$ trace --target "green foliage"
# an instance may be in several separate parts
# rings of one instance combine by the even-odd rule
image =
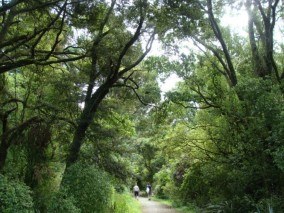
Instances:
[[[99,169],[94,166],[89,165],[80,163],[77,163],[68,168],[64,176],[62,186],[63,189],[66,190],[67,195],[74,198],[76,207],[80,209],[83,212],[95,212],[102,213],[106,211],[111,205],[113,190],[111,185],[110,178],[106,173]]]
[[[23,213],[30,213],[34,212],[33,206],[32,193],[28,186],[27,186],[23,183],[18,181],[10,180],[6,177],[2,175],[0,175],[0,212],[7,213],[12,213],[16,212]]]
[[[168,149],[171,157],[179,157],[174,161],[183,160],[178,155],[187,155],[189,160],[186,171],[181,180],[183,185],[175,185],[176,195],[171,197],[183,203],[195,203],[200,206],[207,206],[208,211],[239,212],[247,212],[259,209],[263,210],[269,208],[277,212],[283,208],[277,198],[281,200],[283,195],[281,189],[283,185],[281,178],[283,174],[282,167],[283,163],[282,146],[283,133],[282,129],[283,123],[283,96],[277,84],[275,85],[271,79],[241,78],[235,92],[221,87],[223,91],[215,92],[215,101],[220,107],[197,111],[194,121],[191,125],[185,125],[181,122],[177,124],[168,133],[164,147]],[[213,92],[212,88],[206,90],[210,84],[202,85],[204,91]],[[177,163],[171,174],[175,170],[179,170]],[[168,185],[172,180],[168,177],[167,181]],[[238,99],[235,93],[242,98]],[[270,202],[265,201],[271,198]]]
[[[279,212],[284,209],[284,207],[283,198],[278,197],[274,196],[271,197],[266,199],[262,199],[255,204],[254,203],[255,208],[256,206],[257,212],[266,212],[270,213]]]
[[[5,166],[3,170],[3,174],[5,174],[5,176],[10,178],[12,179],[16,179],[23,180],[24,178],[25,169],[27,165],[26,152],[23,146],[19,145],[18,146],[14,146],[10,147],[6,161],[6,162]]]
[[[188,173],[184,176],[184,180],[180,190],[181,194],[181,199],[182,199],[184,203],[189,203],[193,201],[197,203],[197,205],[201,206],[207,203],[209,198],[208,193],[209,184],[207,179],[205,177],[204,179],[204,174],[202,174],[202,169],[199,164],[197,164],[193,166],[195,167],[191,167]]]
[[[80,213],[81,211],[80,209],[75,206],[76,201],[73,196],[68,195],[66,191],[62,190],[61,191],[55,194],[54,195],[51,199],[50,203],[47,210],[48,212],[61,213]]]
[[[212,9],[209,1],[187,0],[143,1],[117,1],[111,9],[111,1],[95,1],[85,0],[73,2],[44,0],[40,1],[2,1],[0,20],[3,26],[1,30],[0,77],[0,169],[6,177],[0,175],[0,212],[32,212],[34,207],[37,211],[62,212],[133,212],[137,203],[128,195],[114,192],[110,178],[103,170],[125,182],[131,182],[130,178],[138,178],[142,188],[148,181],[152,182],[154,193],[159,197],[173,199],[176,204],[196,204],[212,212],[279,212],[283,211],[284,145],[283,62],[283,44],[273,39],[273,24],[264,20],[274,20],[277,25],[280,8],[275,5],[259,1],[257,6],[250,7],[253,27],[249,30],[249,39],[235,35],[227,28],[221,26],[224,7],[230,5],[240,10],[244,5],[242,1],[220,0],[212,2]],[[165,56],[148,58],[144,63],[140,63],[144,56],[143,39],[149,38],[154,28],[167,50],[167,54],[174,53],[174,60]],[[162,82],[174,73],[183,79],[176,90],[167,93],[162,103],[158,79]],[[78,156],[82,163],[77,163],[63,171],[63,165],[73,137],[77,152],[69,154],[68,166],[72,165]],[[23,184],[9,179],[23,179],[30,189]],[[200,51],[195,52],[191,44],[197,45]],[[152,104],[142,108],[140,102]],[[117,191],[124,191],[118,183]],[[64,177],[60,189],[62,172]],[[142,19],[141,28],[137,25]]]
[[[172,188],[168,186],[170,185],[172,181],[171,180],[171,173],[170,169],[165,167],[166,168],[161,169],[158,173],[156,173],[154,177],[155,183],[154,191],[156,196],[159,198],[166,199],[170,197],[171,193],[173,193]]]
[[[113,205],[111,209],[111,212],[116,213],[140,213],[140,207],[141,209],[139,202],[132,196],[128,194],[124,193],[119,193],[115,192],[114,196]]]
[[[278,168],[282,170],[284,173],[284,147],[282,146],[278,148],[273,154],[275,162]]]

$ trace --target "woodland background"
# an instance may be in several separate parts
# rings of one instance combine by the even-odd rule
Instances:
[[[150,182],[157,197],[173,200],[176,206],[187,206],[198,212],[284,212],[284,82],[284,40],[274,39],[283,37],[284,0],[138,0],[134,1],[114,0],[1,0],[0,5],[0,169],[0,212],[136,212],[133,201],[128,192],[136,181],[142,189]],[[245,10],[249,17],[245,36],[241,36],[228,27],[222,26],[220,19],[229,7],[234,11]],[[175,89],[163,94],[158,84],[174,74],[181,80]],[[147,57],[154,40],[159,42],[164,48],[160,55]]]

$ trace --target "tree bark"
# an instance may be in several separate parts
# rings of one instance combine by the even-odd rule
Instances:
[[[4,167],[8,151],[9,146],[6,139],[2,138],[0,146],[0,171],[2,171]]]
[[[213,13],[212,0],[207,0],[208,14],[210,23],[213,31],[216,37],[220,43],[224,54],[228,69],[226,69],[227,74],[230,81],[231,86],[235,86],[237,83],[237,79],[234,66],[233,65],[230,54],[227,47],[226,43],[224,40],[222,33],[216,20]]]
[[[107,22],[112,11],[116,1],[112,0],[112,4],[101,25],[99,34],[97,38],[93,42],[92,53],[91,57],[92,61],[92,69],[89,78],[89,84],[85,101],[85,106],[77,124],[73,139],[67,156],[66,165],[67,168],[77,161],[79,156],[80,149],[83,143],[87,130],[92,122],[95,116],[97,110],[100,104],[109,92],[110,88],[114,86],[118,79],[123,77],[123,75],[139,64],[144,58],[150,50],[153,42],[155,33],[151,36],[147,44],[146,49],[142,55],[138,59],[128,66],[124,67],[122,63],[123,60],[129,50],[140,37],[144,20],[144,15],[141,8],[140,20],[137,27],[135,32],[131,38],[125,44],[121,50],[118,58],[114,64],[111,59],[108,68],[108,75],[106,78],[104,83],[92,94],[94,86],[95,81],[101,74],[97,68],[98,64],[97,59],[96,45],[97,47],[106,34],[103,31],[104,27]]]
[[[273,33],[275,25],[276,15],[276,8],[280,0],[276,0],[273,5],[271,0],[266,8],[263,8],[261,1],[257,0],[247,0],[246,5],[247,10],[249,18],[248,26],[250,43],[251,47],[251,51],[255,74],[259,77],[263,77],[272,75],[274,73],[278,81],[282,78],[280,77],[276,63],[274,59]],[[257,43],[255,38],[254,25],[256,29],[260,36],[260,41],[264,51],[260,51],[256,44]],[[260,14],[262,19],[260,23],[254,14],[257,10]]]
[[[78,160],[80,149],[82,145],[88,128],[92,122],[95,116],[95,114],[100,104],[105,97],[108,93],[111,86],[115,83],[115,79],[111,79],[108,81],[99,88],[97,90],[92,96],[92,98],[87,102],[79,119],[77,127],[75,131],[72,143],[68,154],[66,163],[66,167],[70,166]]]
[[[264,71],[264,67],[263,62],[259,54],[258,48],[256,42],[254,28],[254,22],[253,13],[251,9],[252,3],[251,5],[251,0],[247,0],[246,5],[247,10],[249,18],[248,21],[248,28],[249,38],[251,49],[252,58],[253,62],[253,69],[256,76],[263,76]]]

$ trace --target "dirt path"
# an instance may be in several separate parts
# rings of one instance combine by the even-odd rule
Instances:
[[[155,201],[150,200],[150,201],[146,198],[141,198],[140,196],[139,200],[141,204],[142,208],[142,213],[177,213],[177,211],[176,211],[170,207],[163,204],[159,203]]]

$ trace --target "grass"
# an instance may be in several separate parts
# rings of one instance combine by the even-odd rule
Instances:
[[[115,193],[114,198],[114,213],[141,213],[141,206],[139,202],[129,194],[127,193],[118,194],[120,193]]]

